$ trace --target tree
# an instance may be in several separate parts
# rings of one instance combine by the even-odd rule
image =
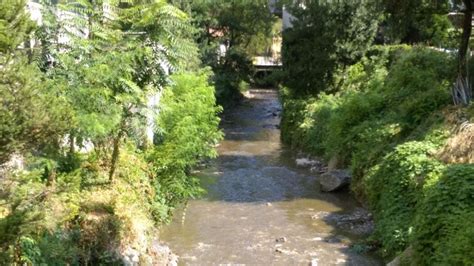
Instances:
[[[379,14],[374,3],[365,1],[307,1],[304,9],[297,5],[290,6],[290,12],[297,18],[293,22],[293,27],[283,31],[283,45],[282,54],[284,70],[287,76],[286,84],[300,96],[319,93],[320,91],[337,90],[339,85],[334,83],[334,75],[336,71],[345,71],[346,67],[356,62],[363,56],[374,40],[378,25]]]
[[[67,3],[63,8],[68,11],[80,14],[66,19],[63,23],[67,25],[69,40],[67,53],[59,53],[59,64],[53,70],[52,75],[57,82],[67,84],[67,96],[74,110],[74,121],[70,132],[79,140],[89,140],[95,143],[96,148],[110,154],[109,180],[113,181],[120,153],[120,146],[126,137],[137,141],[137,145],[143,145],[147,116],[154,107],[148,105],[148,99],[151,95],[159,93],[161,87],[167,84],[168,72],[183,69],[190,66],[196,57],[197,50],[190,38],[191,27],[185,13],[163,1],[137,1],[115,4],[106,4],[100,1],[80,1]]]
[[[472,20],[473,18],[472,11],[473,4],[471,0],[463,0],[464,8],[462,11],[463,15],[463,19],[462,26],[463,31],[462,36],[460,41],[460,45],[458,53],[458,76],[455,84],[453,87],[452,94],[455,105],[468,105],[472,98],[472,90],[470,81],[468,79],[468,67],[467,63],[468,59],[467,56],[472,29]]]
[[[417,43],[425,43],[438,46],[446,44],[448,36],[447,33],[449,29],[453,27],[447,16],[450,9],[450,1],[446,0],[383,0],[382,2],[385,15],[385,28],[386,36],[389,42],[394,43],[399,42],[412,44]]]
[[[0,116],[0,164],[6,162],[12,153],[22,153],[26,151],[34,151],[39,152],[40,148],[49,145],[57,145],[69,118],[67,114],[67,104],[61,96],[60,88],[56,87],[42,75],[35,63],[31,61],[29,40],[34,28],[34,24],[30,19],[25,7],[26,1],[7,0],[0,3],[0,43],[0,93],[1,97]]]
[[[228,1],[222,0],[200,1],[187,1],[176,0],[170,1],[182,9],[188,11],[198,32],[195,37],[200,49],[200,57],[203,64],[207,66],[211,66],[215,74],[214,79],[218,101],[225,104],[240,96],[239,86],[242,81],[249,82],[252,71],[251,57],[255,55],[255,51],[262,51],[268,43],[262,40],[271,40],[273,25],[276,19],[271,13],[266,0],[248,1]],[[225,54],[220,53],[220,45],[225,45]]]

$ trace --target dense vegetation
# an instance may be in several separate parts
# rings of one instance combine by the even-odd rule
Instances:
[[[457,54],[430,47],[434,45],[444,48],[456,47],[461,32],[447,18],[448,2],[440,2],[437,7],[421,1],[385,1],[370,11],[366,1],[325,2],[317,1],[294,12],[298,20],[293,27],[284,32],[284,68],[287,77],[281,90],[284,111],[282,123],[282,140],[290,145],[327,159],[332,167],[350,168],[353,175],[351,187],[354,193],[374,211],[376,227],[372,240],[379,246],[382,256],[391,259],[409,247],[413,254],[402,259],[404,263],[419,265],[471,265],[474,260],[471,216],[474,209],[474,166],[472,146],[460,141],[472,138],[472,126],[474,119],[471,106],[453,106],[451,91],[459,70]],[[382,25],[384,32],[375,35],[374,25]],[[341,29],[336,20],[341,17],[346,20]],[[345,13],[345,6],[355,5]],[[355,38],[349,34],[352,30],[357,33]],[[382,40],[388,44],[375,45]],[[350,14],[347,18],[336,14]],[[471,147],[464,150],[463,145]]]
[[[212,0],[206,1],[192,1],[172,0],[171,2],[188,12],[196,29],[195,39],[199,45],[199,51],[200,58],[205,65],[211,66],[214,73],[213,79],[215,83],[217,100],[225,106],[231,105],[241,98],[241,92],[247,89],[253,75],[252,57],[264,53],[266,48],[272,43],[273,26],[277,18],[269,12],[268,0],[242,1]]]
[[[155,225],[168,220],[174,207],[200,193],[199,184],[190,174],[192,168],[201,162],[216,155],[214,148],[223,135],[218,129],[220,108],[216,104],[214,88],[209,82],[212,73],[208,70],[197,70],[199,65],[198,50],[193,38],[194,29],[186,13],[163,1],[135,1],[105,5],[100,1],[81,1],[56,4],[43,3],[43,22],[39,25],[32,21],[23,1],[11,0],[0,3],[0,90],[2,104],[0,108],[0,161],[2,165],[0,181],[0,265],[14,264],[49,265],[114,263],[124,262],[123,251],[131,248],[142,254],[141,259],[151,258],[148,248],[152,241]]]
[[[215,147],[222,138],[218,116],[222,109],[217,103],[227,106],[236,101],[252,79],[252,56],[265,53],[278,29],[278,18],[270,14],[267,0],[245,1],[210,0],[206,1],[158,0],[105,1],[100,0],[42,1],[41,22],[33,22],[24,0],[2,0],[0,8],[0,265],[56,265],[119,264],[131,259],[126,252],[139,253],[141,263],[156,263],[149,247],[154,241],[156,227],[170,219],[174,209],[202,192],[197,179],[191,175],[193,168],[216,156]],[[294,16],[293,26],[284,32],[283,59],[284,69],[275,76],[282,82],[281,97],[283,105],[282,140],[289,145],[328,160],[331,167],[351,169],[352,177],[352,192],[373,211],[377,228],[369,241],[388,261],[403,252],[403,263],[418,265],[472,265],[474,240],[474,109],[471,102],[474,60],[468,58],[472,24],[472,3],[468,0],[295,1],[281,1]]]

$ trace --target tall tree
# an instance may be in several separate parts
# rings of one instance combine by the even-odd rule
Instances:
[[[437,46],[442,45],[444,40],[447,36],[447,32],[452,26],[447,17],[450,7],[450,1],[446,0],[383,0],[382,2],[385,13],[385,26],[386,36],[389,42],[416,43],[426,43]]]
[[[189,36],[192,29],[185,13],[163,1],[133,1],[125,3],[107,3],[100,1],[80,1],[67,3],[63,8],[81,15],[64,19],[69,31],[68,53],[61,53],[60,66],[56,67],[56,77],[69,85],[68,96],[75,111],[75,120],[74,135],[80,140],[92,140],[97,148],[103,148],[110,156],[109,180],[114,180],[121,145],[126,137],[136,140],[140,145],[144,141],[147,113],[152,112],[154,107],[148,105],[148,98],[152,95],[159,93],[161,87],[166,85],[168,72],[186,68],[196,57],[197,51]]]
[[[309,94],[316,94],[321,91],[336,90],[338,86],[334,82],[333,78],[336,71],[343,71],[349,65],[354,63],[362,57],[373,42],[377,30],[380,13],[373,2],[358,0],[349,1],[305,1],[304,9],[298,4],[290,5],[290,11],[296,18],[293,22],[293,26],[283,32],[283,45],[282,54],[284,71],[287,75],[286,84],[296,91],[298,95],[303,97]]]
[[[30,19],[30,15],[26,10],[26,1],[7,0],[0,3],[0,97],[1,101],[0,110],[0,164],[8,160],[9,156],[16,152],[21,153],[28,150],[36,151],[46,145],[56,145],[64,131],[68,118],[66,110],[67,105],[61,95],[60,88],[56,87],[42,75],[35,63],[30,61],[30,44],[28,40],[31,36],[35,25]]]

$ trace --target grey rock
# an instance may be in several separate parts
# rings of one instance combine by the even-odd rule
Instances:
[[[331,192],[337,190],[346,186],[350,184],[351,178],[351,174],[346,170],[334,170],[323,174],[319,177],[319,181],[321,188],[321,190],[327,192]]]

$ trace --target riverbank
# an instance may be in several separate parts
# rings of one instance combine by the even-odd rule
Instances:
[[[392,47],[374,47],[362,60],[346,69],[347,76],[341,81],[338,94],[324,94],[311,98],[299,98],[292,94],[291,88],[282,88],[281,95],[283,105],[282,140],[290,146],[324,158],[335,168],[350,169],[352,176],[351,189],[359,200],[367,204],[374,213],[375,231],[371,238],[378,247],[379,253],[389,261],[407,249],[413,250],[406,260],[418,264],[468,264],[474,260],[470,247],[474,238],[471,219],[474,208],[474,181],[473,150],[467,139],[473,139],[473,108],[452,107],[449,92],[449,85],[454,76],[454,58],[444,53],[421,47],[396,46]]]
[[[113,138],[104,137],[97,141],[87,141],[91,146],[89,152],[80,150],[80,141],[71,144],[79,147],[59,147],[54,157],[44,157],[33,151],[18,158],[15,163],[0,166],[0,265],[24,264],[41,265],[95,265],[99,264],[116,265],[152,265],[175,264],[173,254],[157,240],[157,227],[169,221],[175,207],[201,192],[199,185],[188,173],[204,160],[215,157],[215,146],[223,134],[218,128],[220,107],[216,105],[213,87],[208,82],[209,72],[175,74],[170,78],[173,84],[163,88],[160,97],[160,112],[154,118],[159,126],[154,133],[156,141],[152,144],[140,139],[146,132],[136,133],[141,137],[134,138],[130,135],[121,137],[120,142],[113,145]],[[115,164],[113,179],[110,175],[111,164]],[[135,124],[146,125],[138,119]]]

